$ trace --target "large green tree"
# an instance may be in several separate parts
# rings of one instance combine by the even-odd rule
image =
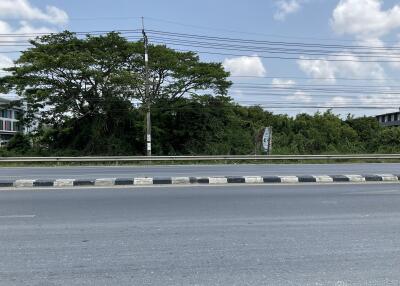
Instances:
[[[180,52],[161,45],[149,45],[149,74],[150,92],[149,97],[145,98],[144,42],[131,42],[117,33],[111,33],[104,35],[79,37],[73,33],[67,31],[62,33],[43,36],[31,41],[32,47],[23,52],[12,68],[7,69],[11,74],[0,79],[0,87],[2,91],[15,91],[27,104],[26,123],[36,118],[41,135],[63,148],[67,148],[71,142],[73,147],[108,152],[107,148],[96,148],[96,145],[113,145],[103,139],[113,137],[113,142],[119,142],[128,133],[134,129],[135,139],[124,138],[129,142],[137,140],[137,134],[143,132],[137,120],[138,116],[131,113],[138,112],[133,106],[133,102],[144,103],[150,101],[155,104],[161,101],[165,104],[171,104],[178,99],[207,91],[222,96],[226,95],[231,82],[227,80],[228,74],[219,63],[201,62],[198,56],[191,52]]]
[[[2,79],[2,88],[13,89],[26,100],[30,108],[37,110],[43,109],[40,118],[56,122],[62,122],[65,118],[78,117],[107,111],[110,101],[123,100],[156,101],[160,99],[174,99],[203,90],[211,90],[217,95],[226,95],[228,89],[231,84],[227,79],[229,74],[225,71],[220,63],[211,63],[201,62],[196,54],[191,52],[179,52],[161,45],[149,45],[150,69],[150,99],[145,98],[144,46],[142,42],[130,42],[117,33],[112,33],[102,36],[88,36],[81,38],[70,32],[62,33],[43,36],[31,41],[33,47],[26,50],[16,62],[15,66],[7,70],[13,74]]]

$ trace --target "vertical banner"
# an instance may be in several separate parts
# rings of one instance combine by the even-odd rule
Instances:
[[[263,151],[267,153],[268,155],[271,153],[272,145],[272,127],[266,127],[264,131],[263,137],[262,140]]]

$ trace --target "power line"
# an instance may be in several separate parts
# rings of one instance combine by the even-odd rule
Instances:
[[[274,38],[297,39],[307,40],[324,41],[347,42],[354,42],[354,40],[340,39],[327,38],[311,37],[302,37],[290,35],[281,35],[265,33],[259,33],[247,31],[243,31],[231,29],[219,28],[204,26],[196,25],[174,21],[152,17],[145,17],[147,20],[172,24],[185,27],[197,28],[198,29],[213,31],[218,31],[232,33],[246,35],[254,35]],[[73,17],[68,19],[74,21],[79,21],[102,20],[124,20],[141,19],[141,16],[99,16],[95,17]],[[399,42],[397,41],[385,41],[388,42]]]
[[[395,54],[391,54],[366,51],[350,51],[312,49],[286,48],[287,45],[291,46],[310,47],[310,44],[281,42],[261,41],[256,41],[248,39],[240,39],[216,37],[203,36],[188,34],[183,34],[166,32],[151,30],[151,33],[173,36],[194,38],[198,38],[216,41],[241,42],[246,42],[247,45],[228,44],[217,42],[192,41],[172,38],[159,37],[155,36],[156,43],[164,44],[166,43],[177,46],[194,47],[212,49],[244,52],[257,52],[274,54],[278,54],[278,56],[271,56],[258,55],[258,57],[273,59],[294,60],[308,61],[319,60],[339,62],[378,62],[382,63],[387,62],[400,62],[393,60],[400,58]],[[227,56],[250,56],[248,55],[208,51],[193,51],[199,53],[224,55]],[[322,45],[318,45],[319,48],[329,49],[341,47],[361,48],[372,48],[365,46]],[[249,46],[248,43],[258,44],[260,43],[278,45],[282,45],[285,47]],[[99,34],[111,31],[91,31],[89,32],[75,32],[83,34]],[[138,33],[138,30],[115,30],[115,32],[125,33]],[[327,56],[330,58],[305,58],[304,55],[313,56]],[[299,55],[298,57],[288,56],[279,56],[280,55]],[[17,34],[2,34],[2,36],[11,36]],[[391,60],[381,60],[375,58],[387,58]],[[357,55],[357,59],[350,59],[347,57],[353,57]],[[359,59],[359,57],[368,58],[373,59]],[[44,33],[35,33],[38,35],[44,35]],[[26,46],[16,44],[13,46]],[[24,35],[19,33],[19,36]],[[313,47],[317,46],[314,43]]]
[[[273,45],[284,46],[294,46],[307,47],[316,48],[314,47],[329,49],[335,48],[348,49],[370,49],[385,50],[390,49],[399,50],[400,46],[392,47],[369,46],[365,45],[330,45],[315,43],[294,42],[276,41],[258,40],[242,38],[236,38],[222,37],[202,35],[183,33],[168,32],[156,30],[149,30],[149,34],[156,34],[173,37],[184,38],[189,38],[207,40],[211,41],[226,42],[233,42],[237,43]]]
[[[290,87],[296,86],[294,87],[348,87],[352,88],[354,87],[359,88],[357,87],[372,88],[400,88],[400,85],[351,85],[345,84],[347,85],[341,84],[299,84],[294,82],[292,83],[287,83],[283,82],[281,83],[273,82],[273,81],[269,83],[259,83],[243,82],[235,83],[235,85],[246,85],[259,86],[264,87],[262,86],[271,87],[283,87],[287,86]]]
[[[238,51],[254,51],[268,53],[273,52],[284,55],[308,53],[308,55],[317,55],[311,53],[321,53],[318,55],[331,56],[339,56],[332,53],[338,52],[338,47],[346,47],[343,45],[322,45],[298,43],[264,41],[216,37],[200,36],[199,35],[171,33],[158,31],[158,33],[153,30],[155,42],[164,41],[170,44],[185,46]],[[238,90],[251,90],[251,94],[255,95],[274,96],[293,96],[293,92],[301,91],[312,92],[311,96],[331,96],[335,94],[341,95],[345,93],[349,93],[365,95],[371,94],[376,95],[399,95],[400,91],[396,90],[363,90],[366,86],[335,85],[335,88],[330,88],[326,85],[306,85],[282,86],[282,84],[264,84],[238,83]],[[269,100],[269,108],[277,108],[281,105],[294,108],[345,108],[352,109],[356,107],[349,105],[344,106],[312,105],[303,105],[287,102],[281,102]],[[395,61],[333,59],[322,59],[329,61],[364,62],[397,62]],[[15,46],[30,46],[19,44],[23,41],[17,41],[13,42],[8,40],[0,41],[0,46],[4,47]],[[310,60],[323,60],[321,59],[309,58],[305,59],[297,57],[265,56],[258,56],[256,57],[283,59]],[[361,50],[357,56],[374,57],[382,56],[383,57],[390,57],[385,54],[373,53]],[[236,56],[247,56],[235,54],[218,53],[207,51],[195,51],[177,50],[179,51]],[[109,31],[92,31],[90,32],[76,32],[82,35],[101,35]],[[137,34],[139,30],[113,30],[126,35]],[[0,53],[15,53],[19,51],[5,51]],[[367,106],[361,105],[357,105],[358,108],[370,108]],[[366,48],[366,46],[358,46],[356,47],[362,49]],[[380,86],[369,86],[369,88],[377,88]],[[19,34],[27,38],[28,34]],[[391,105],[383,108],[393,108],[393,105]],[[355,49],[356,46],[347,46]],[[245,101],[248,102],[261,102],[259,101]],[[42,36],[45,33],[37,33]],[[392,54],[391,59],[396,58]],[[357,98],[353,94],[351,98]],[[14,42],[16,45],[9,45]],[[383,106],[376,106],[382,109]],[[2,36],[12,34],[2,34]],[[254,45],[249,46],[249,42]],[[266,45],[272,45],[272,48]],[[317,91],[319,95],[314,94]],[[235,87],[231,89],[235,91]]]
[[[362,52],[334,51],[314,50],[296,49],[292,49],[277,47],[263,47],[236,45],[230,45],[208,42],[204,42],[181,40],[170,39],[166,38],[154,37],[152,38],[158,43],[162,43],[180,46],[195,47],[202,48],[206,48],[220,50],[236,51],[247,52],[259,53],[278,54],[295,55],[308,56],[325,56],[341,58],[357,57],[366,58],[379,58],[398,59],[400,58],[398,53],[394,54],[371,52],[367,52],[361,51]]]
[[[174,21],[162,19],[151,17],[147,17],[145,18],[154,21],[168,23],[180,26],[200,29],[205,30],[214,31],[218,31],[232,33],[246,35],[255,35],[259,36],[275,38],[294,39],[309,40],[320,41],[324,41],[347,42],[354,42],[354,40],[340,39],[327,38],[309,37],[302,37],[290,35],[281,35],[264,33],[260,33],[248,31],[239,31],[239,30],[219,28],[203,26],[195,25]],[[398,43],[398,41],[385,41],[388,42],[393,42]]]
[[[20,50],[18,51],[0,51],[0,54],[6,54],[15,53],[19,53],[24,52]]]
[[[137,19],[139,20],[143,17],[135,16],[100,16],[96,17],[80,17],[74,18],[76,17],[70,18],[67,20],[76,21],[81,21],[100,20],[128,20]]]
[[[102,35],[113,32],[124,34],[140,33],[142,29],[115,29],[113,30],[102,30],[80,31],[69,31],[72,33],[78,35]],[[38,36],[42,36],[53,35],[61,33],[62,32],[48,32],[46,33],[32,32],[30,33],[0,33],[0,37],[15,38],[13,37],[18,38],[18,37],[27,38]]]
[[[251,55],[232,53],[225,53],[208,51],[198,50],[179,49],[175,49],[175,50],[185,52],[194,52],[198,54],[221,55],[225,56],[242,57],[253,57],[257,58],[274,59],[288,60],[307,61],[316,61],[339,62],[349,62],[372,63],[396,63],[400,62],[400,61],[396,61],[370,60],[354,60],[340,59],[318,58],[307,58],[295,57],[273,56]]]
[[[322,92],[333,93],[358,93],[362,94],[385,95],[400,95],[400,90],[364,90],[355,88],[351,89],[332,88],[314,87],[295,87],[297,86],[289,87],[270,87],[250,86],[252,85],[244,86],[240,86],[236,87],[235,85],[230,89],[244,90],[248,90],[275,91],[279,91],[283,92],[292,91]]]
[[[375,46],[361,45],[329,45],[317,43],[309,44],[311,43],[297,42],[271,41],[240,38],[219,37],[193,34],[169,32],[156,30],[147,30],[149,34],[153,34],[172,37],[177,38],[189,38],[200,39],[209,41],[228,42],[242,43],[249,44],[249,43],[258,45],[262,44],[267,45],[287,46],[294,47],[302,47],[330,49],[338,48],[343,49],[365,49],[369,50],[373,49],[380,50],[400,50],[400,46],[388,47]],[[94,34],[92,35],[100,34],[104,34],[112,32],[118,32],[122,34],[131,33],[139,33],[142,31],[139,29],[115,29],[113,30],[102,30],[80,31],[70,31],[78,35]],[[39,36],[57,34],[58,32],[41,33],[37,32],[38,33],[4,33],[0,34],[0,37],[11,37],[24,36],[22,37]]]
[[[387,78],[383,79],[371,78],[353,78],[347,77],[349,78],[337,77],[302,77],[293,75],[293,76],[282,75],[270,76],[235,76],[231,75],[230,78],[240,78],[261,79],[280,79],[301,80],[311,80],[332,81],[336,80],[351,81],[400,81],[400,78]]]

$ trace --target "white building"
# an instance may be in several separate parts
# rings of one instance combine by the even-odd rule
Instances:
[[[15,134],[18,132],[23,130],[19,124],[18,119],[18,109],[10,108],[7,106],[10,102],[11,101],[0,97],[0,146],[2,146],[6,144],[13,136]]]
[[[387,113],[386,114],[378,115],[377,114],[376,118],[380,123],[383,126],[400,126],[400,111],[397,112]]]

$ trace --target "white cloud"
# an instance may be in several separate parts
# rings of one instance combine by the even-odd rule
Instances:
[[[301,102],[308,103],[312,101],[312,99],[311,95],[303,91],[297,91],[291,95],[285,97],[286,100],[288,101],[297,102]]]
[[[349,54],[339,57],[335,57],[335,60],[339,58],[344,61],[333,62],[336,69],[336,74],[341,77],[366,78],[376,79],[380,80],[384,80],[386,77],[383,67],[379,63],[373,62],[361,62],[359,57]]]
[[[12,27],[6,22],[0,20],[0,34],[12,34],[25,33],[29,34],[42,33],[48,33],[55,32],[54,29],[42,26],[43,27],[37,27],[31,26],[27,21],[21,21],[17,27]],[[20,38],[10,35],[10,36],[1,38],[2,41],[15,42],[20,42],[25,40],[28,45],[27,38]],[[0,46],[0,52],[4,52],[20,50],[20,47],[8,46]],[[9,58],[3,55],[3,65],[5,60]],[[36,37],[33,34],[31,37],[32,38]]]
[[[266,70],[260,58],[256,55],[252,56],[244,56],[233,58],[226,59],[223,61],[223,65],[226,70],[230,72],[232,76],[263,76],[266,74]]]
[[[360,61],[360,58],[350,53],[345,53],[323,58],[315,60],[311,60],[308,58],[303,56],[298,62],[300,69],[308,75],[314,78],[322,81],[335,83],[338,77],[357,78],[367,78],[383,80],[386,78],[384,69],[379,63],[373,62],[364,62]]]
[[[372,47],[370,51],[385,56],[384,60],[389,62],[390,67],[400,69],[400,60],[399,55],[396,51],[377,49],[373,50],[372,48],[386,48],[385,43],[379,38],[390,33],[394,30],[400,28],[400,5],[398,4],[386,10],[383,9],[383,0],[341,0],[334,10],[331,21],[332,28],[339,34],[346,34],[353,35],[356,39],[356,45]],[[382,58],[372,56],[370,60]],[[374,71],[380,73],[380,71],[375,67]],[[400,42],[394,46],[400,45]]]
[[[290,95],[284,97],[285,100],[293,102],[301,102],[308,103],[312,101],[312,98],[310,94],[306,92],[299,90],[297,90]],[[284,79],[274,78],[271,83],[274,87],[279,88],[284,90],[288,88],[287,92],[290,92],[291,89],[296,86],[296,82],[294,80],[288,79]]]
[[[2,69],[6,68],[14,66],[13,65],[13,61],[11,59],[6,56],[0,54],[0,75],[3,74],[4,70],[3,72]]]
[[[18,26],[17,27],[13,27],[11,26],[6,22],[0,20],[0,34],[13,34],[24,33],[28,34],[43,33],[49,33],[57,31],[55,29],[44,26],[36,27],[32,25],[27,21],[20,21]],[[21,41],[21,39],[10,35],[9,37],[2,37],[3,42],[4,41]]]
[[[56,25],[65,24],[68,20],[68,15],[64,11],[52,6],[48,6],[45,11],[42,10],[31,5],[28,0],[0,0],[0,34],[9,34],[28,33],[28,34],[56,32]],[[0,49],[0,77],[8,74],[1,69],[11,67],[14,65],[13,60],[18,53],[4,54],[7,51],[14,51],[21,48],[2,46]],[[11,42],[25,40],[11,35],[7,37],[2,37],[1,41],[7,41]],[[15,98],[15,95],[0,95],[3,97]],[[16,20],[8,24],[7,20],[12,20]]]
[[[393,110],[399,110],[397,109],[400,105],[400,96],[397,94],[382,94],[380,95],[364,95],[359,97],[359,101],[361,105],[365,105],[369,106],[380,107],[379,111],[377,111],[381,114],[383,114],[389,112],[393,112]]]
[[[4,75],[5,72],[2,69],[10,67],[13,65],[13,61],[9,57],[4,54],[0,54],[0,77]],[[12,31],[11,27],[5,22],[0,20],[0,34],[4,34],[9,33]],[[14,40],[13,38],[9,37],[3,37],[2,40],[5,41],[10,41]],[[3,51],[7,50],[6,49],[5,47],[0,47],[0,52]]]
[[[0,34],[9,34],[13,32],[13,30],[12,28],[7,22],[0,20]],[[11,37],[2,37],[1,40],[6,41],[12,41],[15,39]]]
[[[295,13],[300,9],[300,1],[298,0],[279,0],[276,2],[277,10],[274,15],[274,19],[279,21],[283,21],[286,19],[287,15]]]
[[[381,36],[387,34],[392,30],[400,27],[400,6],[396,5],[386,11],[382,9],[383,0],[341,0],[333,12],[331,23],[332,26],[335,31],[340,34],[351,34],[359,36]]]
[[[289,79],[284,79],[274,78],[271,83],[273,87],[280,89],[284,90],[282,91],[290,92],[290,91],[296,84],[297,83],[293,80]],[[300,90],[297,90],[292,94],[284,97],[285,100],[295,102],[307,102],[305,103],[311,102],[312,98],[310,94]]]
[[[301,55],[300,60],[297,61],[298,65],[303,72],[304,72],[309,76],[315,79],[319,79],[325,81],[331,82],[335,82],[335,72],[336,70],[332,62],[328,61],[324,58],[319,59],[315,60],[309,60],[309,58],[302,56]]]
[[[294,81],[289,79],[289,80],[282,79],[276,78],[274,78],[271,83],[274,87],[290,87],[295,85],[297,83]]]
[[[344,96],[336,96],[334,97],[326,103],[326,105],[331,107],[340,106],[345,106],[350,104],[354,101],[352,99]]]
[[[363,36],[363,37],[358,39],[356,42],[358,46],[366,46],[376,48],[384,48],[385,46],[384,42],[380,39],[376,37],[372,36]]]
[[[33,21],[37,20],[40,21],[44,21],[49,23],[59,25],[68,23],[68,16],[66,12],[56,7],[52,6],[47,6],[45,11],[31,5],[28,0],[0,0],[0,18],[5,19],[13,19]]]
[[[399,105],[400,107],[400,96],[397,91],[392,89],[392,87],[388,86],[383,86],[378,89],[374,89],[376,90],[376,94],[375,95],[373,90],[369,94],[365,94],[358,96],[359,101],[363,104],[375,106],[393,106],[393,108],[398,108]]]
[[[383,60],[388,61],[388,65],[393,68],[396,69],[400,69],[400,54],[399,50],[400,44],[400,35],[396,35],[398,39],[396,44],[386,46],[387,50],[380,50],[379,53],[380,54],[384,56]],[[373,46],[384,47],[385,47],[385,45],[382,41],[378,40],[381,42],[381,46],[375,45]]]
[[[45,26],[39,27],[35,27],[31,25],[27,22],[25,21],[21,21],[20,23],[20,27],[14,31],[16,32],[15,33],[35,34],[40,33],[52,33],[56,32],[56,30]]]

